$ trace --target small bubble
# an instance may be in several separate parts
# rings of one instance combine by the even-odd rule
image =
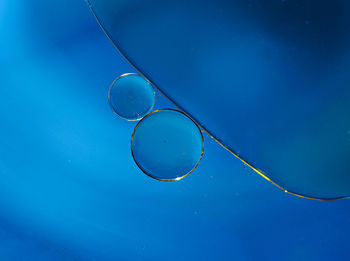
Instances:
[[[146,115],[153,109],[155,102],[155,92],[151,84],[146,80],[137,74],[130,73],[119,76],[112,84],[109,90],[108,97],[109,103],[114,113],[120,117],[126,120],[132,121],[139,120]]]

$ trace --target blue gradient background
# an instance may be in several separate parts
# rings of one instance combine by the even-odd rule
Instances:
[[[98,26],[84,1],[2,0],[0,6],[0,260],[8,261],[29,260],[273,260],[349,260],[349,201],[325,202],[307,200],[285,194],[250,170],[205,135],[205,152],[199,168],[182,181],[166,183],[153,180],[142,173],[133,162],[130,151],[130,137],[135,123],[122,121],[110,111],[107,98],[108,87],[116,76],[133,70],[118,54]],[[172,107],[164,98],[158,97],[157,108]]]

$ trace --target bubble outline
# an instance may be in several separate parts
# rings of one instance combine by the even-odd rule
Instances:
[[[151,82],[141,75],[137,73],[124,73],[116,78],[112,83],[109,88],[108,93],[108,102],[112,112],[120,118],[127,121],[139,121],[153,110],[156,103],[156,96],[155,89]],[[123,77],[128,76],[130,75],[135,75],[140,77],[146,81],[148,85],[151,85],[153,92],[154,101],[152,106],[147,112],[145,115],[138,118],[133,119],[129,119],[122,116],[117,113],[113,107],[110,100],[110,94],[113,87],[117,81]]]

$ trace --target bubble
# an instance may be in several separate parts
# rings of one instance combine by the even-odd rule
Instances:
[[[197,123],[214,139],[253,170],[285,192],[309,198],[331,200],[350,196],[350,148],[347,132],[350,128],[350,76],[348,72],[350,67],[350,18],[350,1],[339,0],[327,1],[312,0],[308,1],[268,1],[188,0],[166,1],[156,0],[154,5],[145,0],[114,1],[110,0],[89,0],[91,9],[108,36],[130,64],[146,75],[169,100],[195,118]]]
[[[128,73],[120,76],[113,82],[109,90],[108,97],[109,103],[114,113],[120,117],[126,120],[133,121],[139,120],[146,115],[153,109],[155,102],[155,93],[151,83],[146,80],[139,75],[132,73]]]
[[[136,126],[133,132],[131,140],[131,150],[133,158],[140,169],[149,176],[157,180],[168,181],[180,180],[192,172],[198,165],[202,157],[204,149],[204,142],[201,130],[198,125],[183,113],[179,111],[171,109],[163,109],[152,112],[142,119]]]

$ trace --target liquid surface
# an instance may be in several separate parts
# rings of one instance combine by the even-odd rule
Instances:
[[[349,258],[350,200],[319,203],[285,195],[256,175],[205,135],[205,154],[196,170],[180,182],[158,182],[141,173],[132,158],[130,150],[130,136],[137,122],[127,122],[114,117],[107,102],[107,87],[116,76],[132,70],[116,51],[98,26],[84,1],[0,0],[0,7],[0,120],[0,261],[214,261],[282,261],[311,260],[324,261],[343,261]],[[157,98],[157,106],[166,108],[170,106],[162,97]]]
[[[103,0],[89,0],[90,7],[110,38],[125,57],[173,102],[226,147],[284,189],[296,194],[316,198],[329,199],[350,196],[350,72],[350,4],[348,0],[320,1],[316,0],[274,1],[219,0],[213,1],[184,0],[172,1],[151,1],[131,0],[125,1]]]
[[[196,168],[200,161],[203,153],[204,148],[203,137],[201,132],[197,125],[189,118],[180,111],[166,109],[156,111],[148,115],[137,124],[133,133],[131,144],[132,154],[136,163],[144,173],[156,179],[169,181],[174,180],[178,180],[184,177],[190,173]]]
[[[153,88],[151,84],[146,80],[137,74],[124,74],[119,77],[114,81],[109,90],[108,97],[109,102],[113,112],[122,118],[128,120],[139,120],[151,111],[154,106],[155,102],[155,93]]]

